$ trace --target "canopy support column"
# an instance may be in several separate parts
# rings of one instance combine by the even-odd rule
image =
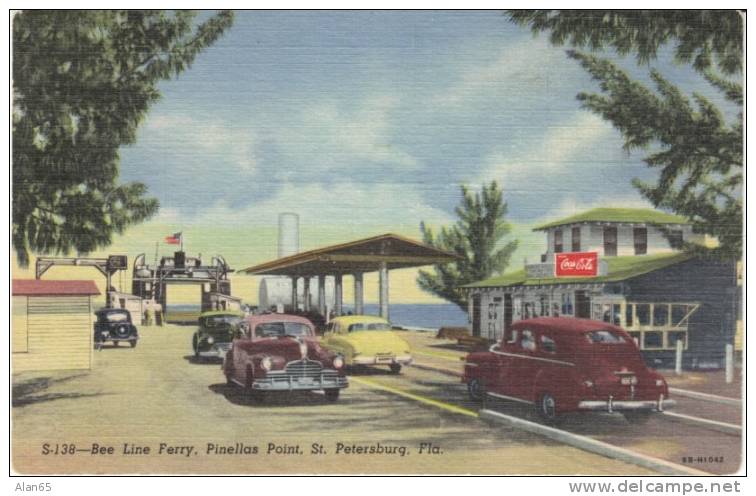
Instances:
[[[292,313],[296,313],[298,310],[298,291],[297,293],[298,287],[298,277],[292,275],[291,280],[292,288],[291,295],[291,299]]]
[[[380,312],[380,316],[385,319],[389,320],[389,305],[388,301],[389,297],[389,278],[387,265],[385,261],[380,261],[379,278],[379,294]]]
[[[359,315],[363,314],[363,304],[364,300],[363,295],[363,273],[359,272],[353,275],[354,279],[354,300],[355,314]]]
[[[326,312],[325,284],[325,275],[318,275],[318,311],[321,315],[325,316]]]
[[[307,275],[303,278],[304,284],[304,292],[303,296],[304,298],[304,302],[303,307],[305,312],[310,312],[310,279]]]
[[[342,315],[343,291],[343,279],[341,274],[336,274],[334,277],[334,312],[336,316]]]

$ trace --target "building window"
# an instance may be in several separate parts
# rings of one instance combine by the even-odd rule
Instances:
[[[563,293],[561,296],[561,300],[562,304],[561,309],[561,315],[573,315],[573,306],[571,297],[571,293]]]
[[[676,249],[683,249],[683,234],[682,230],[671,230],[667,232],[667,237],[669,241],[671,248]]]
[[[554,251],[555,253],[559,253],[563,252],[563,233],[561,229],[558,229],[554,231]]]
[[[636,304],[636,311],[637,325],[642,326],[646,326],[650,325],[650,304]]]
[[[669,324],[669,309],[668,305],[664,304],[655,304],[653,312],[653,325],[657,327],[668,326]]]
[[[645,349],[663,348],[663,333],[659,331],[654,331],[652,332],[643,332],[643,345]]]
[[[617,256],[617,227],[604,227],[603,233],[604,241],[604,256]]]
[[[645,255],[647,252],[647,228],[634,228],[633,231],[634,247],[634,251],[635,255]]]
[[[571,238],[572,252],[581,252],[581,231],[580,227],[573,227],[571,231]]]
[[[630,304],[628,304],[627,306],[626,304],[625,325],[627,327],[632,327],[634,322],[633,317],[633,313],[634,305]]]
[[[540,316],[548,316],[549,314],[549,299],[547,295],[542,295],[539,297],[540,309]]]

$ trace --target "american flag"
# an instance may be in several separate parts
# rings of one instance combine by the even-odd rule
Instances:
[[[165,238],[165,242],[168,244],[180,244],[182,240],[182,234],[183,233],[180,232],[176,233],[171,234],[173,235],[167,236]]]

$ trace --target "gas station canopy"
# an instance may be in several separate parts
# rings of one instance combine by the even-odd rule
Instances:
[[[383,267],[389,270],[452,262],[458,259],[457,255],[425,245],[414,240],[393,234],[383,234],[368,238],[311,250],[243,269],[239,272],[255,275],[282,275],[296,277],[362,273],[378,271]]]
[[[380,315],[388,319],[389,313],[389,270],[453,262],[459,259],[457,255],[425,245],[416,241],[393,234],[384,234],[368,238],[299,253],[244,269],[239,272],[254,275],[288,276],[292,279],[292,288],[291,300],[293,308],[298,308],[298,280],[302,277],[304,286],[304,310],[309,312],[310,306],[309,296],[310,278],[318,278],[318,310],[322,316],[326,314],[324,282],[327,276],[334,276],[334,310],[336,315],[342,315],[343,275],[351,275],[354,280],[355,311],[360,315],[363,311],[363,273],[379,271],[379,297]]]

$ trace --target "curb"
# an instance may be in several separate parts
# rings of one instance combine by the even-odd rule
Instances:
[[[738,425],[697,417],[690,416],[674,412],[664,411],[662,413],[666,418],[688,424],[712,429],[726,434],[737,435],[742,435],[742,428]]]
[[[480,419],[501,423],[526,431],[540,435],[577,448],[586,451],[653,470],[666,475],[684,475],[711,476],[712,474],[657,458],[641,454],[580,435],[507,415],[483,408],[479,413]]]
[[[669,389],[670,393],[685,397],[735,406],[742,406],[742,400],[737,398],[733,398],[716,395],[683,389],[674,388],[670,387]]]

